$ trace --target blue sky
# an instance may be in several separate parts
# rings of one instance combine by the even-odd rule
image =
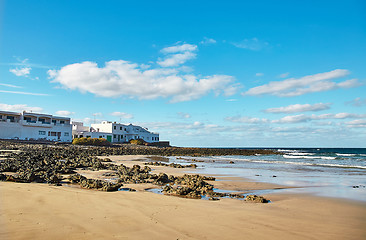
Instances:
[[[182,146],[269,147],[366,147],[366,1],[183,1],[40,1],[0,0],[0,110],[17,111],[25,110],[67,116],[90,125],[95,121],[107,120],[139,124],[159,133],[162,140],[170,140],[173,145]]]

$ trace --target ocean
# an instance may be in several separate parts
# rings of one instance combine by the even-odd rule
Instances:
[[[196,173],[212,175],[222,175],[232,177],[241,177],[251,179],[254,181],[273,183],[297,188],[288,189],[268,190],[254,191],[253,194],[261,194],[281,192],[310,194],[328,197],[332,197],[350,199],[360,201],[366,201],[366,148],[282,148],[273,150],[279,151],[281,155],[232,156],[195,157],[193,159],[204,162],[195,162],[198,166]],[[171,157],[170,162],[174,162],[183,164],[194,157],[183,157],[182,160],[178,157]]]

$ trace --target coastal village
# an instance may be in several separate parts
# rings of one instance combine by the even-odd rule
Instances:
[[[80,138],[84,137],[89,138],[103,138],[112,143],[125,143],[133,140],[140,139],[147,143],[154,144],[160,143],[159,133],[152,132],[145,128],[144,127],[131,124],[124,124],[108,121],[103,121],[100,123],[95,123],[85,127],[83,122],[75,122],[70,119],[72,118],[23,111],[19,113],[17,112],[0,111],[0,139],[29,140],[64,142],[71,142],[75,138]]]

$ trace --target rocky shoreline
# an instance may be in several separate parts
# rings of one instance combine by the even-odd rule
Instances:
[[[118,165],[112,164],[110,159],[96,156],[125,155],[194,156],[230,155],[278,154],[274,151],[261,149],[257,150],[206,148],[180,148],[174,147],[164,148],[140,146],[123,145],[108,147],[83,147],[70,145],[44,144],[35,144],[19,143],[10,141],[0,141],[0,180],[5,181],[28,183],[32,182],[52,184],[58,186],[66,182],[79,185],[83,188],[104,191],[118,191],[125,184],[134,183],[132,184],[150,183],[162,188],[164,194],[189,198],[201,198],[204,196],[212,200],[218,200],[222,197],[241,198],[253,202],[260,202],[264,203],[268,201],[262,197],[253,195],[245,196],[238,194],[221,193],[214,191],[213,185],[206,181],[215,181],[216,178],[197,175],[169,176],[165,173],[155,174],[151,173],[151,168],[146,165],[179,168],[191,167],[196,168],[195,164],[188,165],[174,164],[175,163],[168,164],[157,161],[145,163],[146,166],[142,167],[135,165],[132,167],[128,167],[122,164]],[[109,174],[116,178],[115,182],[87,178],[77,173],[76,173],[77,169],[84,169],[96,171],[103,170],[110,170],[114,172]]]

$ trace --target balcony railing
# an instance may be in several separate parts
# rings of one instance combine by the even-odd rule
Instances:
[[[23,119],[22,124],[24,126],[31,126],[35,127],[39,126],[46,127],[53,127],[50,125],[52,124],[48,122],[34,121],[24,121]]]

